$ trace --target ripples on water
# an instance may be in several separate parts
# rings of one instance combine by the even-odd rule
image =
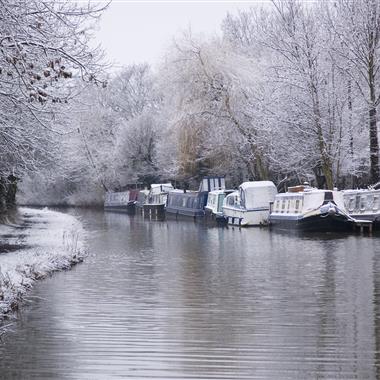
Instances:
[[[89,232],[90,257],[71,271],[57,274],[36,286],[26,307],[20,313],[19,320],[0,346],[0,378],[33,379],[49,378],[56,379],[179,378],[208,379],[309,379],[336,378],[375,379],[378,374],[380,337],[379,332],[380,249],[378,237],[351,235],[299,235],[271,232],[266,229],[210,228],[187,221],[144,222],[140,217],[90,211],[71,211],[81,216]]]

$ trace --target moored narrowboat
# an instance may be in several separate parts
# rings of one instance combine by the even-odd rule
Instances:
[[[277,189],[273,182],[269,181],[251,181],[249,182],[245,182],[240,185],[238,190],[233,192],[226,196],[223,207],[223,215],[229,224],[243,226],[254,226],[267,225],[270,209],[270,205],[274,200],[277,193]]]
[[[167,183],[163,184],[152,184],[150,190],[144,190],[140,191],[137,206],[144,216],[158,215],[163,216],[165,211],[167,200],[168,192],[174,189],[171,183]]]
[[[135,211],[135,206],[138,194],[138,190],[128,190],[130,191],[118,192],[108,192],[105,194],[104,209],[110,211],[120,212],[124,212],[132,215]]]
[[[365,220],[372,221],[374,228],[380,228],[380,189],[372,188],[367,189],[347,190],[343,190],[343,195],[345,206],[350,216],[356,219],[360,219]]]
[[[327,190],[321,190],[302,185],[289,188],[287,193],[277,194],[274,201],[269,218],[271,227],[277,228],[296,229],[306,231],[348,231],[353,229],[357,221],[349,215],[345,207],[342,192]]]
[[[206,221],[212,223],[216,222],[218,224],[223,224],[227,222],[226,218],[224,218],[223,213],[223,205],[225,197],[233,192],[233,190],[214,190],[209,192],[208,197],[207,203],[205,207],[205,213]]]
[[[198,191],[182,190],[176,189],[168,192],[166,210],[166,214],[178,216],[187,216],[195,218],[203,218],[205,215],[205,205],[206,207],[209,192],[215,190],[225,188],[225,181],[224,177],[204,177],[201,183]]]

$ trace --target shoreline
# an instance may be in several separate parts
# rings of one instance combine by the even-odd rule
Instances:
[[[81,222],[73,216],[45,208],[41,209],[18,207],[15,221],[0,224],[0,324],[10,317],[21,305],[27,292],[31,289],[37,280],[43,279],[57,271],[68,270],[73,266],[83,261],[86,254],[84,243],[84,230]],[[0,327],[0,332],[7,328],[10,324]]]

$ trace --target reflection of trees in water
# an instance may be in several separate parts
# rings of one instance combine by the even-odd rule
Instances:
[[[273,233],[271,235],[273,266],[272,278],[273,290],[271,303],[274,310],[279,312],[277,320],[284,327],[279,331],[289,346],[289,353],[294,350],[289,369],[294,370],[297,363],[299,373],[307,373],[322,377],[349,376],[355,375],[359,378],[374,378],[373,367],[375,363],[372,319],[373,309],[371,302],[373,291],[370,281],[373,275],[372,262],[373,248],[366,249],[366,243],[361,238],[345,236],[338,240],[324,234],[320,240],[316,234],[315,237]],[[284,307],[276,309],[277,294]],[[277,357],[281,357],[281,351],[279,346]],[[286,343],[282,349],[287,350]],[[279,332],[274,329],[273,335]]]
[[[82,218],[89,231],[90,256],[87,262],[70,272],[62,273],[41,284],[38,301],[39,305],[8,340],[6,352],[0,345],[0,372],[11,363],[17,377],[17,368],[32,368],[36,373],[48,373],[52,362],[64,352],[62,364],[66,375],[77,378],[78,369],[95,367],[96,374],[122,376],[131,375],[131,367],[135,377],[182,377],[291,378],[376,378],[375,367],[379,362],[379,322],[374,320],[379,314],[378,275],[380,271],[378,240],[356,236],[346,236],[336,239],[328,235],[300,236],[261,229],[210,228],[189,220],[157,222],[146,222],[139,216],[81,210]],[[109,366],[110,353],[114,354],[117,348],[116,366]]]
[[[375,237],[373,243],[373,252],[374,250],[373,259],[373,296],[372,300],[373,300],[374,311],[373,315],[374,327],[375,351],[375,358],[376,378],[379,379],[380,377],[380,250],[378,244],[378,236],[377,239]]]

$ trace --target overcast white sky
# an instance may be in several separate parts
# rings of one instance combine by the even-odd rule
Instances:
[[[118,66],[142,62],[148,62],[154,65],[158,62],[165,48],[174,36],[179,34],[181,30],[191,28],[194,33],[214,34],[220,32],[220,24],[227,12],[234,13],[239,9],[247,9],[251,6],[266,1],[198,1],[186,1],[158,0],[148,1],[114,0],[102,16],[97,33],[97,41],[101,43],[107,54],[108,59]]]

